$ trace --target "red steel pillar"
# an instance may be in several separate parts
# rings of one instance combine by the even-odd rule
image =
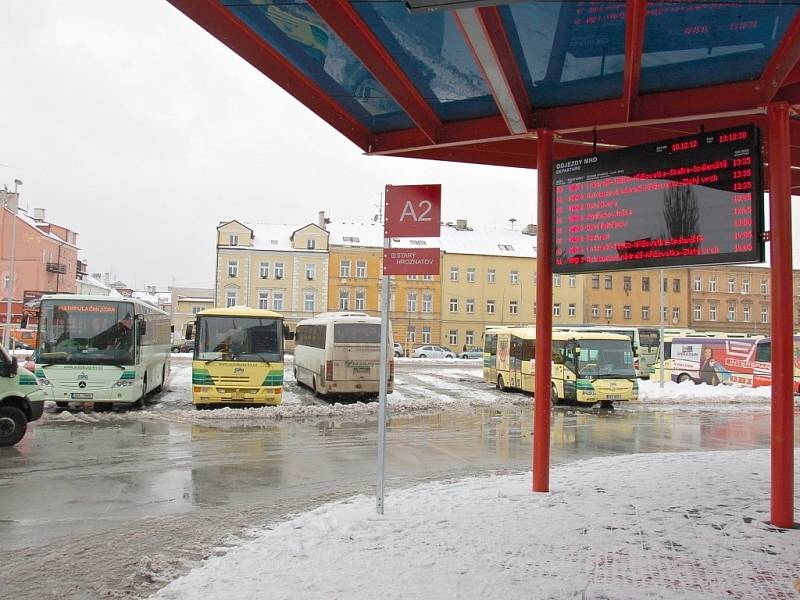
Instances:
[[[552,324],[552,270],[553,236],[552,167],[554,134],[551,130],[541,129],[537,131],[538,142],[537,161],[538,197],[537,219],[538,223],[537,240],[537,267],[535,367],[535,390],[533,434],[533,492],[549,492],[550,446]]]
[[[789,105],[785,103],[775,103],[768,106],[769,209],[771,235],[770,250],[771,272],[771,349],[772,357],[771,380],[771,523],[776,526],[787,528],[794,526],[793,506],[793,301],[791,203],[790,148]]]

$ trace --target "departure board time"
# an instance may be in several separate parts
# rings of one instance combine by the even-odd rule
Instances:
[[[762,262],[764,257],[760,132],[755,126],[749,125],[555,162],[553,166],[554,208],[554,246],[553,270],[556,274],[731,263]]]

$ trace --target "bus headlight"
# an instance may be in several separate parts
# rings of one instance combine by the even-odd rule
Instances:
[[[135,383],[131,380],[118,380],[112,387],[118,388],[116,387],[126,387],[131,386]]]
[[[50,386],[51,384],[51,382],[46,378],[37,378],[39,384],[41,385]]]

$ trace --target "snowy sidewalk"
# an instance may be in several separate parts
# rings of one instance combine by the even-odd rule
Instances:
[[[473,478],[455,482],[427,484],[400,491],[389,490],[383,519],[375,515],[373,498],[361,496],[320,507],[260,533],[256,539],[212,560],[163,589],[154,598],[219,600],[280,598],[293,599],[379,599],[576,598],[617,599],[800,598],[800,530],[777,530],[764,522],[769,518],[769,452],[765,450],[604,457],[554,467],[549,495],[530,493],[530,474]]]

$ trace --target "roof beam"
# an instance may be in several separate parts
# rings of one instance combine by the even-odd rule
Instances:
[[[371,135],[368,129],[329,96],[313,81],[298,70],[278,52],[216,0],[167,0],[174,6],[298,100],[358,146],[364,150],[368,149]]]
[[[768,103],[773,99],[797,65],[800,58],[800,13],[795,16],[760,77],[758,83],[763,93],[763,102]]]
[[[529,131],[528,124],[531,104],[529,100],[499,15],[496,9],[463,9],[454,11],[453,15],[461,30],[465,40],[481,70],[510,133],[515,134],[522,134]]]
[[[441,121],[402,69],[348,1],[344,0],[307,0],[311,6],[327,24],[343,41],[409,116],[430,142],[436,142]]]
[[[629,121],[631,117],[633,104],[638,96],[646,17],[647,0],[627,0],[626,13],[625,44],[625,50],[623,84],[623,100],[622,107],[624,111],[625,121]]]

